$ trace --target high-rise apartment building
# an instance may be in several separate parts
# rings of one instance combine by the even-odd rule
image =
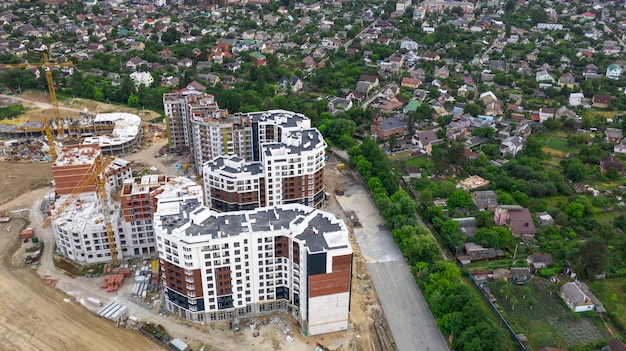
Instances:
[[[191,199],[166,203],[159,202],[154,224],[164,284],[165,306],[168,310],[188,320],[199,323],[236,318],[282,310],[294,316],[300,323],[303,333],[314,335],[347,329],[350,300],[352,253],[345,224],[332,214],[307,206],[296,204],[225,213],[214,212]]]
[[[310,120],[304,115],[283,110],[275,110],[229,115],[218,107],[212,95],[202,94],[198,95],[181,93],[164,95],[165,110],[169,121],[171,147],[180,150],[188,149],[192,153],[196,171],[204,177],[206,205],[222,212],[293,203],[298,203],[318,207],[324,199],[324,172],[326,144],[320,132],[311,126]]]

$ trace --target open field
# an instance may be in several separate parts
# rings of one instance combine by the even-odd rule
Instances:
[[[113,112],[123,112],[134,113],[141,117],[143,121],[150,121],[163,116],[158,113],[150,110],[145,110],[119,105],[108,104],[100,102],[78,98],[72,98],[64,100],[58,100],[61,117],[79,117],[81,112],[86,112],[90,114]],[[29,121],[36,122],[42,122],[46,117],[50,117],[52,107],[50,99],[46,92],[31,90],[18,95],[3,96],[0,100],[0,106],[9,106],[17,103],[25,107],[20,117],[27,117]]]
[[[568,143],[567,140],[558,138],[549,138],[547,141],[546,145],[550,148],[554,149],[559,150],[567,154],[568,153],[574,153],[578,151],[576,148],[572,148]]]
[[[610,338],[609,333],[596,318],[571,312],[561,300],[558,294],[558,287],[564,283],[552,284],[544,279],[534,278],[526,285],[516,285],[503,281],[488,283],[488,287],[497,300],[503,314],[513,329],[525,334],[534,350],[549,346],[570,347],[574,345],[582,345]]]
[[[425,169],[429,169],[433,167],[434,166],[433,162],[429,157],[425,155],[420,155],[422,156],[417,156],[406,160],[405,165],[408,167],[416,167]]]
[[[52,177],[51,167],[49,163],[17,162],[8,162],[0,161],[0,169],[3,169],[0,173],[0,205],[32,190],[48,186]],[[51,192],[54,189],[49,188]]]

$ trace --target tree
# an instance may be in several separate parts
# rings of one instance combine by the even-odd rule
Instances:
[[[397,145],[397,138],[396,134],[391,134],[388,140],[389,148],[389,150],[394,150],[394,149]]]
[[[510,231],[507,227],[499,226],[494,226],[487,228],[481,228],[476,231],[474,237],[474,241],[479,244],[485,247],[501,249],[505,249],[510,248],[513,241],[513,237]]]
[[[136,95],[134,94],[132,94],[128,97],[127,104],[132,107],[136,107],[139,106],[139,97]]]
[[[181,33],[174,27],[170,27],[162,34],[161,39],[165,45],[172,45],[179,42],[181,35]]]
[[[469,103],[464,107],[463,112],[472,116],[476,116],[481,115],[484,113],[484,108],[474,103]]]
[[[452,211],[456,208],[467,208],[473,205],[473,201],[471,195],[467,192],[463,190],[457,189],[452,193],[448,199],[448,206]]]
[[[604,272],[607,260],[608,250],[605,241],[601,238],[595,236],[588,239],[580,245],[580,261],[582,265],[582,271],[585,272],[587,277],[593,280],[595,276]]]

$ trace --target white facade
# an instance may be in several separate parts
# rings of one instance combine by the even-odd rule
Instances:
[[[142,72],[136,71],[132,73],[131,72],[130,77],[134,82],[136,86],[145,85],[143,86],[149,87],[153,84],[154,80],[154,79],[150,73],[151,72]]]
[[[167,310],[194,322],[225,320],[279,310],[287,311],[300,321],[303,332],[312,335],[348,329],[352,253],[345,224],[332,214],[301,205],[289,205],[226,213],[218,213],[191,201],[160,203],[155,217],[155,227],[162,270]]]

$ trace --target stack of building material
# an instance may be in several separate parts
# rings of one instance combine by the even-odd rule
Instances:
[[[123,283],[125,277],[123,273],[120,273],[116,274],[111,274],[107,275],[104,277],[104,281],[101,286],[101,288],[106,289],[107,289],[107,292],[114,292],[118,290],[119,288]]]
[[[34,237],[35,233],[34,229],[31,227],[30,227],[23,229],[21,232],[21,239],[29,239]]]
[[[145,298],[147,294],[147,290],[149,285],[150,279],[150,271],[148,266],[144,266],[135,272],[135,279],[134,277],[135,282],[133,286],[132,293],[133,296],[138,297]]]
[[[106,305],[97,312],[98,315],[108,319],[116,322],[124,318],[128,310],[126,306],[121,305],[116,302],[112,301]]]
[[[119,274],[123,274],[125,278],[129,278],[131,274],[131,269],[127,267],[123,268],[120,268],[119,270]]]

